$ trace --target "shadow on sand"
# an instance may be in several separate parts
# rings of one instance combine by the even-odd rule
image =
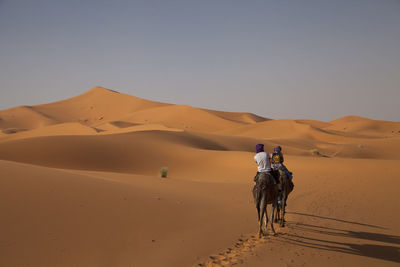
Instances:
[[[315,249],[339,252],[385,260],[397,263],[400,263],[400,236],[386,234],[382,233],[341,229],[309,224],[288,222],[288,228],[295,230],[296,234],[284,233],[280,234],[280,239],[284,242]],[[379,229],[386,229],[382,227],[355,222],[320,216],[295,212],[290,212],[290,214],[313,217],[326,220],[333,220],[335,221]],[[357,243],[346,242],[345,239],[341,242],[333,241],[331,237],[336,237],[360,239],[367,242],[363,244]],[[375,244],[378,242],[385,243],[383,244]]]
[[[380,226],[379,226],[362,223],[359,222],[349,221],[344,220],[335,218],[326,217],[315,215],[303,213],[297,212],[286,212],[287,214],[291,214],[304,216],[316,218],[321,219],[337,221],[338,222],[351,224],[363,226],[380,229],[388,229]]]

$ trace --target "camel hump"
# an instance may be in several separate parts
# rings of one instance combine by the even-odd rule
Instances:
[[[259,174],[258,181],[259,181],[264,184],[268,185],[273,184],[275,184],[275,181],[272,175],[268,172],[262,172]]]

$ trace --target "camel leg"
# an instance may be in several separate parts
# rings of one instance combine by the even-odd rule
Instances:
[[[275,223],[281,222],[280,221],[280,216],[281,218],[280,214],[281,210],[281,205],[279,205],[278,200],[282,198],[282,191],[278,193],[278,197],[277,204],[275,208],[276,208],[276,212]],[[282,184],[281,185],[282,187]],[[282,189],[283,191],[283,188]]]
[[[286,193],[282,200],[282,209],[281,224],[280,222],[281,227],[284,227],[285,225],[285,221],[284,217],[285,219],[286,200],[287,200]]]
[[[278,222],[280,219],[280,211],[279,204],[276,208],[276,212],[275,217],[276,215],[274,222],[277,223],[278,223]]]
[[[270,223],[272,231],[274,234],[275,236],[276,234],[276,233],[274,229],[273,223],[274,221],[274,217],[275,209],[277,205],[277,201],[274,201],[272,204],[271,220]]]
[[[280,226],[283,227],[284,227],[284,221],[285,207],[284,208],[285,203],[285,199],[283,198],[281,202],[282,204],[281,211]]]
[[[263,195],[261,200],[260,203],[259,208],[260,214],[259,219],[260,217],[259,224],[259,239],[264,233],[264,232],[262,228],[263,222],[264,217],[266,208],[266,202],[265,195]]]
[[[269,222],[267,208],[268,205],[266,203],[265,208],[265,228],[267,232],[268,226],[268,220]]]
[[[262,220],[261,216],[261,212],[260,207],[261,201],[257,201],[259,202],[257,203],[256,204],[258,219],[259,226],[260,228],[260,223]]]

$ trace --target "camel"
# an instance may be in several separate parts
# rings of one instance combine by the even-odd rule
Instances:
[[[293,190],[294,186],[292,182],[289,179],[283,168],[284,167],[279,167],[275,172],[279,173],[279,180],[281,191],[279,194],[279,197],[281,201],[280,205],[277,205],[275,220],[275,222],[279,222],[281,227],[285,227],[285,213],[288,196]]]
[[[273,225],[275,209],[278,203],[278,197],[279,191],[277,185],[274,180],[273,176],[269,173],[262,172],[258,174],[258,178],[255,185],[253,189],[253,195],[257,210],[258,214],[259,230],[259,237],[266,234],[263,230],[263,220],[265,214],[265,227],[267,231],[268,222],[267,204],[272,204],[272,209],[270,221],[271,228],[273,233],[275,234],[274,226]]]

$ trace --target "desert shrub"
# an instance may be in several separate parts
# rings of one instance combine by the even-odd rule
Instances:
[[[167,178],[168,170],[168,168],[166,167],[162,167],[159,172],[160,176],[160,177],[165,178]]]
[[[311,149],[310,152],[314,155],[322,157],[329,157],[323,154],[317,149]]]

